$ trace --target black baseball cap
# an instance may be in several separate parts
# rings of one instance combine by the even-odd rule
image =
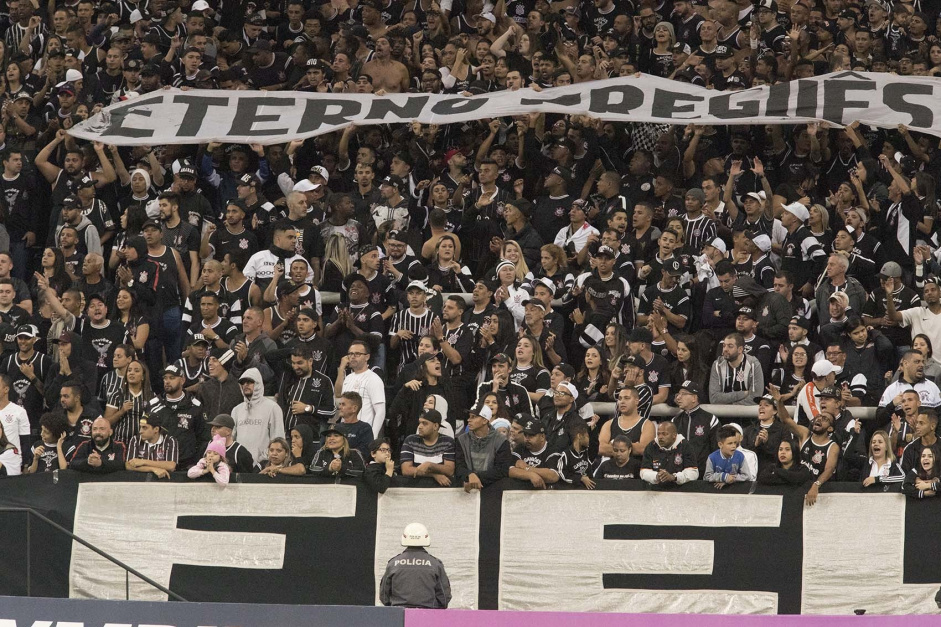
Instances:
[[[522,423],[522,432],[526,435],[530,435],[545,434],[545,428],[539,420],[534,419],[530,419]]]
[[[682,268],[678,260],[672,259],[664,263],[663,268],[663,272],[671,276],[681,276],[683,273]]]
[[[489,364],[498,363],[510,363],[509,357],[504,353],[496,353],[490,360]]]
[[[818,392],[818,396],[821,398],[842,398],[842,394],[840,389],[834,386],[827,386]]]
[[[741,316],[746,316],[752,319],[757,321],[757,315],[753,308],[747,307],[740,307],[736,313],[736,317]]]
[[[698,384],[690,380],[686,380],[681,384],[680,389],[693,394],[697,395],[697,396],[701,394],[701,390]]]
[[[442,417],[441,413],[434,409],[425,409],[419,417],[435,424],[442,424]]]

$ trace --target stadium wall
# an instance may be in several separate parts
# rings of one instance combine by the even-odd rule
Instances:
[[[434,541],[430,551],[444,561],[453,585],[452,608],[471,609],[738,614],[850,614],[862,608],[870,614],[937,613],[935,598],[941,578],[940,500],[911,501],[896,493],[865,491],[856,484],[826,484],[815,507],[803,507],[801,490],[768,490],[752,485],[731,486],[720,493],[701,481],[666,492],[633,485],[621,490],[532,490],[511,479],[472,495],[405,479],[380,498],[355,484],[320,483],[308,478],[282,480],[243,474],[226,488],[182,479],[164,483],[131,473],[96,478],[65,471],[2,481],[0,507],[32,507],[192,602],[373,606],[385,562],[401,550],[397,541],[404,525],[416,519],[428,525]],[[31,594],[80,599],[125,599],[125,572],[34,519],[28,524]],[[0,563],[0,595],[26,595],[27,523],[23,513],[0,512],[4,543]],[[131,576],[131,600],[165,601],[163,594]]]

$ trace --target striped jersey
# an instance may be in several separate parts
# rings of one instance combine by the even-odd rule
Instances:
[[[124,442],[130,442],[131,438],[137,436],[139,432],[139,420],[145,413],[148,401],[142,392],[136,395],[125,389],[120,389],[112,395],[107,404],[110,408],[121,409],[127,400],[131,400],[133,404],[131,411],[127,412],[114,427],[114,439]]]
[[[400,367],[416,360],[418,356],[417,351],[419,341],[423,335],[427,335],[434,317],[434,314],[427,306],[422,314],[416,315],[409,309],[404,309],[393,315],[389,331],[389,337],[394,336],[399,330],[406,330],[412,332],[413,336],[411,339],[402,339],[400,345],[401,352]]]
[[[150,443],[141,439],[139,435],[133,436],[128,444],[127,453],[127,459],[141,459],[151,461],[167,461],[178,462],[179,447],[176,439],[166,434],[162,434],[156,443]]]

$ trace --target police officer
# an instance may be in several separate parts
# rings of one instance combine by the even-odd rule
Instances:
[[[411,523],[404,528],[401,543],[406,548],[404,551],[390,560],[380,583],[380,599],[383,605],[435,609],[447,608],[451,599],[450,582],[441,561],[427,552],[424,547],[430,546],[430,538],[426,527],[420,523]]]

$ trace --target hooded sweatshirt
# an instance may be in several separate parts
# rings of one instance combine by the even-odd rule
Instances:
[[[88,253],[102,253],[102,246],[100,240],[100,236],[93,224],[87,217],[83,216],[78,225],[74,227],[79,234],[79,239],[84,242],[84,247]],[[55,231],[55,241],[58,242],[61,232],[65,225],[63,224],[57,227]]]
[[[267,450],[271,439],[285,436],[283,417],[283,413],[279,405],[273,400],[264,396],[264,385],[260,372],[253,367],[242,373],[241,378],[251,378],[255,383],[251,398],[242,396],[245,400],[233,409],[232,416],[235,422],[233,437],[249,451],[258,465],[267,458]]]

